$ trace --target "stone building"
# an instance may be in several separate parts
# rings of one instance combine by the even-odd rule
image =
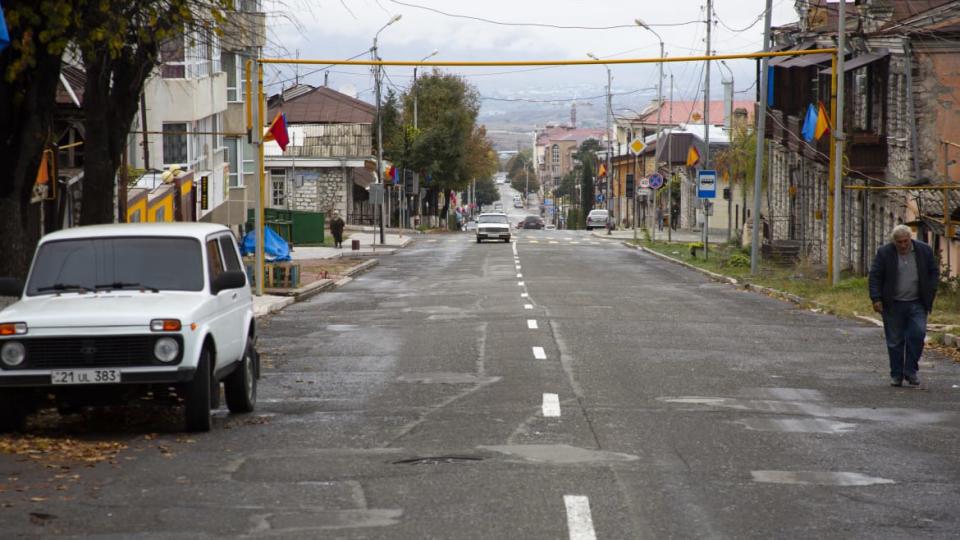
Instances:
[[[374,161],[372,150],[375,110],[374,106],[326,87],[298,85],[270,98],[266,121],[270,121],[281,111],[286,117],[290,142],[284,152],[272,141],[265,144],[265,168],[269,175],[267,201],[269,207],[330,213],[335,210],[340,212],[350,224],[369,222],[373,216],[373,208],[368,202],[368,188],[374,175],[365,167]]]
[[[875,250],[887,240],[888,233],[896,223],[912,223],[919,237],[933,243],[945,257],[946,247],[936,237],[943,233],[943,206],[922,205],[919,192],[905,189],[912,185],[951,182],[958,176],[950,167],[948,143],[960,141],[960,103],[956,102],[960,79],[960,3],[942,0],[914,1],[866,0],[848,6],[846,28],[847,47],[845,62],[844,131],[846,136],[840,234],[840,267],[862,273],[867,271]],[[771,60],[773,97],[766,120],[769,178],[764,215],[774,241],[795,242],[812,262],[826,265],[830,136],[808,142],[800,134],[807,106],[821,102],[830,110],[831,58],[827,53],[807,56],[781,57]],[[780,51],[835,47],[837,24],[836,4],[818,0],[796,3],[799,21],[774,30],[774,42]],[[866,190],[850,189],[855,187],[904,189]],[[939,220],[940,228],[929,226]]]

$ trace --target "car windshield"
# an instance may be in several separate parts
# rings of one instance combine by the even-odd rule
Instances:
[[[481,215],[479,218],[479,223],[490,223],[505,224],[509,224],[507,217],[504,215]]]
[[[540,218],[535,216],[528,216],[524,220],[528,222],[539,221]]]
[[[197,240],[187,238],[129,237],[87,238],[47,242],[40,247],[35,260],[27,288],[27,296],[86,290],[106,289],[132,289],[201,291],[204,285],[201,245]]]

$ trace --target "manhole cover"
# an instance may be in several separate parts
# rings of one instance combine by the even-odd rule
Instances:
[[[404,459],[392,462],[393,464],[412,465],[431,465],[450,464],[474,462],[480,461],[484,458],[469,456],[432,456],[428,457],[420,457]]]

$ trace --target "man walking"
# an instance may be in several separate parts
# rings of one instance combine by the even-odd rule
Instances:
[[[874,310],[882,315],[890,365],[891,386],[900,387],[905,378],[911,386],[919,386],[918,363],[923,350],[926,330],[927,315],[931,312],[939,280],[939,271],[930,246],[923,242],[912,240],[910,228],[902,224],[895,227],[891,234],[891,242],[878,249],[869,274],[869,292]]]

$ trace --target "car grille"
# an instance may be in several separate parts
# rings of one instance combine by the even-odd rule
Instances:
[[[154,343],[161,335],[106,336],[49,338],[35,338],[23,340],[26,350],[26,361],[17,369],[47,369],[70,368],[105,367],[144,366],[160,364],[154,357],[153,352]],[[178,336],[173,336],[180,344],[182,358],[182,339]],[[178,364],[180,357],[175,361],[165,365]]]

